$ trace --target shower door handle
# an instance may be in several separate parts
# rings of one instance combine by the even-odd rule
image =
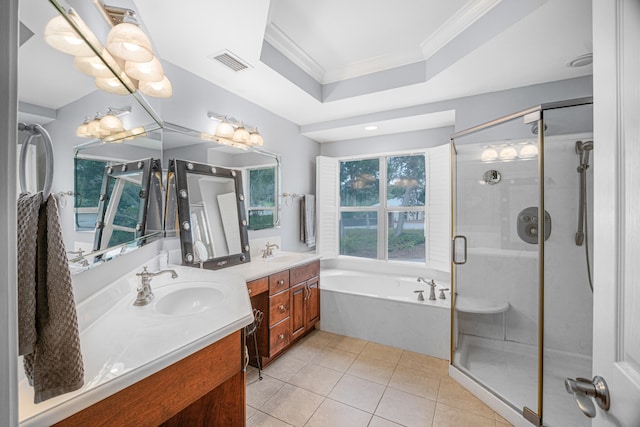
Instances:
[[[603,378],[599,376],[595,376],[592,380],[581,378],[574,379],[570,378],[565,378],[565,388],[567,392],[573,395],[580,410],[589,418],[594,418],[596,414],[595,406],[591,398],[593,398],[600,407],[605,411],[609,409],[610,405],[610,398],[607,384]]]
[[[452,246],[452,260],[454,264],[459,265],[465,264],[467,261],[467,240],[466,236],[461,235],[457,235],[453,237]],[[463,241],[464,246],[463,247],[463,251],[464,259],[459,261],[456,258],[456,243],[458,239],[462,239]]]

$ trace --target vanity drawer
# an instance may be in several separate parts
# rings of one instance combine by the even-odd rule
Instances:
[[[270,355],[273,356],[289,344],[290,340],[289,320],[285,320],[270,329]]]
[[[273,295],[278,293],[289,288],[289,270],[287,270],[282,272],[276,273],[269,276],[269,294]]]
[[[289,292],[285,291],[273,296],[269,297],[269,305],[270,309],[269,314],[269,323],[271,327],[286,318],[289,317],[290,305]]]
[[[298,267],[290,269],[290,280],[293,285],[297,284],[310,279],[319,275],[320,267],[320,261],[315,261]]]
[[[267,291],[269,287],[269,282],[268,277],[264,277],[259,279],[247,282],[247,287],[249,296],[252,297],[259,294]]]

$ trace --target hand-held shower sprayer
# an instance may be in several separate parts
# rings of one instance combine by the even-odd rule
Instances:
[[[580,175],[579,206],[578,223],[578,229],[575,236],[576,245],[581,246],[585,243],[585,250],[589,283],[590,288],[593,291],[589,254],[587,223],[587,186],[586,173],[589,167],[589,160],[590,154],[593,149],[593,141],[576,141],[575,150],[579,157],[579,165],[576,170]]]

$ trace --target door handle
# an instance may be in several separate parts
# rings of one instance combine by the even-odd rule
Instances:
[[[593,398],[600,408],[606,411],[610,406],[610,397],[607,384],[603,378],[599,376],[594,376],[593,380],[582,378],[578,378],[574,379],[570,378],[565,378],[565,388],[567,392],[573,395],[579,408],[587,417],[592,418],[596,417],[596,410],[592,398]]]
[[[452,248],[452,260],[454,264],[459,265],[465,264],[467,261],[467,240],[466,236],[461,235],[457,235],[453,237]],[[463,260],[459,261],[456,258],[456,243],[458,239],[462,239],[464,244],[463,250],[464,258]]]

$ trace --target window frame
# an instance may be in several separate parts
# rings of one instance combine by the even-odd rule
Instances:
[[[341,254],[341,234],[338,232],[338,256],[350,259],[367,259],[395,263],[426,264],[428,256],[428,230],[429,206],[427,197],[429,174],[428,150],[408,151],[385,153],[374,155],[353,156],[338,158],[338,173],[340,173],[342,163],[377,159],[379,172],[378,193],[379,200],[377,206],[343,206],[340,194],[340,176],[337,180],[338,205],[337,226],[339,231],[341,229],[342,213],[347,212],[377,212],[377,246],[376,250],[377,256],[372,258]],[[425,182],[425,200],[423,206],[401,206],[389,207],[387,198],[388,194],[388,159],[394,157],[407,157],[409,156],[423,156],[425,164],[424,178]],[[389,259],[389,213],[404,213],[406,212],[424,212],[423,223],[423,232],[425,240],[425,247],[422,259],[417,261],[406,259]]]
[[[246,195],[245,200],[245,206],[247,214],[247,229],[251,231],[256,231],[272,229],[277,227],[279,203],[278,202],[278,164],[269,164],[263,165],[248,166],[241,168],[245,177],[244,183],[245,189],[244,191]],[[250,174],[252,170],[260,170],[262,169],[272,169],[274,173],[274,186],[273,193],[274,206],[251,206],[251,185]],[[251,211],[272,211],[272,223],[270,227],[258,228],[251,228],[249,223],[251,215]]]

